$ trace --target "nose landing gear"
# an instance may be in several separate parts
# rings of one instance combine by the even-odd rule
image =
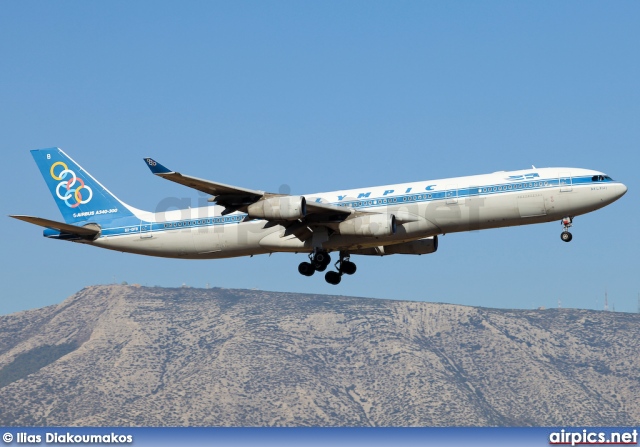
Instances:
[[[572,218],[570,217],[564,217],[561,222],[563,226],[563,230],[564,230],[561,234],[561,239],[565,242],[570,242],[572,239],[572,235],[568,230],[572,225]]]

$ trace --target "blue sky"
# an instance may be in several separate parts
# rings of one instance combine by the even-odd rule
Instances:
[[[325,191],[543,166],[574,166],[601,170],[629,186],[627,195],[609,207],[576,219],[571,244],[560,241],[561,224],[555,223],[442,236],[438,253],[426,256],[357,257],[359,271],[334,288],[318,275],[307,279],[296,272],[303,255],[282,254],[213,261],[155,259],[44,239],[40,228],[0,216],[3,259],[0,314],[57,303],[84,286],[115,281],[166,286],[214,286],[432,301],[502,308],[557,307],[602,308],[605,289],[615,310],[637,312],[640,283],[638,265],[640,106],[640,2],[408,2],[33,2],[25,1],[0,4],[0,149],[4,160],[3,214],[28,214],[60,220],[60,215],[29,153],[29,149],[59,146],[127,203],[151,211],[165,196],[199,200],[198,193],[152,176],[141,159],[149,155],[173,169],[196,176],[257,189],[276,191],[288,184],[293,194]]]

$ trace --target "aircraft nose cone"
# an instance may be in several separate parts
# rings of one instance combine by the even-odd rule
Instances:
[[[596,189],[600,193],[599,198],[600,206],[605,206],[614,202],[621,198],[627,191],[626,185],[617,182],[611,184],[607,186],[602,189]]]
[[[627,191],[628,189],[625,184],[620,184],[617,189],[618,189],[618,198],[622,197]]]

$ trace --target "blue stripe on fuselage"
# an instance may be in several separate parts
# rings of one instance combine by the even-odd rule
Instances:
[[[352,208],[358,210],[390,206],[391,205],[417,203],[473,197],[491,196],[499,194],[525,191],[542,190],[561,186],[559,178],[539,179],[478,186],[421,193],[407,194],[390,197],[380,197],[363,200],[353,200],[342,202],[331,203],[331,205]],[[121,219],[111,222],[118,225],[102,229],[100,237],[108,237],[131,234],[142,234],[189,228],[196,228],[234,224],[238,224],[244,221],[247,215],[243,213],[219,217],[193,218],[159,223],[143,222],[134,218]],[[612,180],[593,181],[592,176],[572,177],[572,182],[565,186],[572,186],[590,184],[619,183]]]

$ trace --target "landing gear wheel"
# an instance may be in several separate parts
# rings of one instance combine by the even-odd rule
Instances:
[[[317,250],[309,255],[310,261],[313,266],[316,270],[321,272],[324,271],[329,264],[331,260],[330,255],[325,251],[321,250]]]
[[[573,218],[569,216],[566,217],[561,220],[561,224],[563,225],[563,231],[561,234],[561,239],[565,242],[570,242],[572,239],[572,234],[568,231],[570,227],[571,227],[573,222]]]
[[[328,271],[325,276],[325,280],[330,284],[335,285],[339,284],[341,280],[341,274],[337,272],[333,271]]]
[[[355,273],[357,269],[355,263],[351,262],[350,259],[349,253],[341,250],[339,261],[335,265],[340,275],[345,274],[351,275]]]
[[[316,269],[311,263],[307,262],[302,262],[301,264],[300,262],[298,269],[299,273],[305,276],[311,276],[315,273]]]
[[[350,261],[343,261],[340,268],[341,272],[346,274],[351,275],[355,273],[357,269],[356,264]]]
[[[313,261],[319,265],[328,265],[330,261],[330,258],[327,252],[321,251],[317,251],[314,256],[314,257]]]

